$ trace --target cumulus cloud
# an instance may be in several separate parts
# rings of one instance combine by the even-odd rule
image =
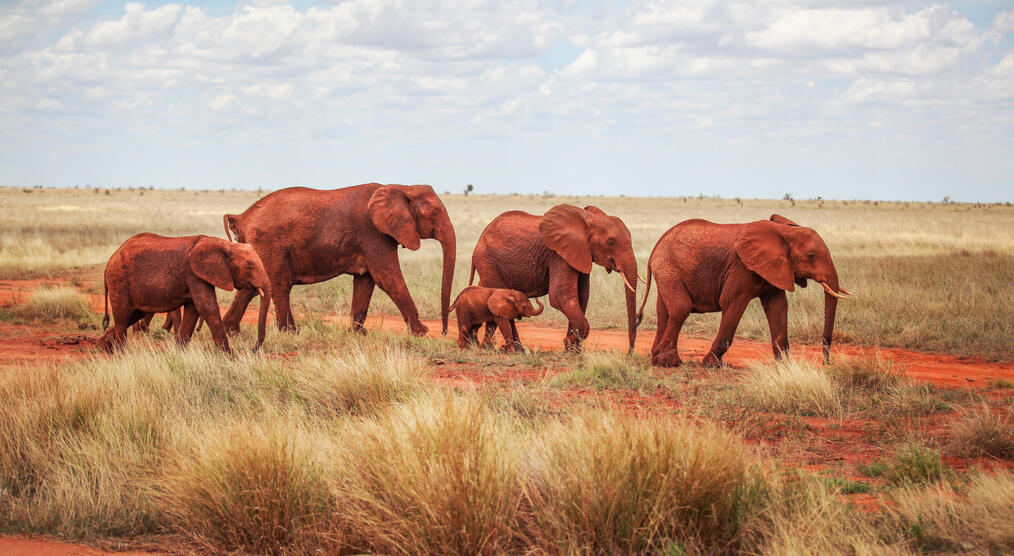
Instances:
[[[242,0],[224,13],[213,13],[193,3],[127,3],[115,16],[97,18],[89,12],[98,0],[21,0],[0,4],[0,124],[9,136],[43,127],[57,131],[95,126],[111,134],[143,124],[156,132],[163,125],[189,126],[212,133],[284,141],[295,134],[325,137],[353,133],[362,136],[508,137],[557,131],[582,136],[669,137],[713,134],[725,145],[744,147],[776,141],[812,145],[814,136],[854,142],[855,122],[877,122],[878,129],[905,130],[914,151],[921,135],[975,134],[1009,144],[1011,131],[1002,129],[1014,101],[1014,59],[999,37],[1014,30],[1014,11],[1004,11],[981,27],[945,3],[916,6],[901,1],[758,0],[730,3],[717,0],[634,0],[622,6],[554,0],[351,0],[323,2],[301,10],[287,0]],[[976,128],[966,123],[982,117],[988,106],[1001,112]]]

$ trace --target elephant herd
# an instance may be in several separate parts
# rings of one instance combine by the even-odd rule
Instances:
[[[590,330],[586,314],[590,294],[589,276],[593,263],[620,274],[624,289],[629,347],[632,351],[653,277],[658,283],[658,326],[650,354],[653,365],[680,366],[676,340],[688,314],[722,311],[719,332],[703,363],[719,365],[749,301],[759,296],[769,324],[774,355],[779,357],[788,350],[786,292],[815,280],[825,289],[824,356],[828,357],[838,299],[850,294],[841,288],[828,248],[816,232],[775,214],[769,220],[740,224],[717,224],[702,220],[688,220],[669,229],[656,243],[648,262],[647,279],[640,279],[629,231],[623,221],[592,206],[557,205],[541,216],[512,210],[495,218],[483,231],[472,254],[470,285],[478,272],[479,284],[465,289],[452,306],[450,299],[456,256],[456,235],[446,208],[430,186],[383,185],[374,183],[331,190],[286,188],[262,197],[241,214],[224,214],[226,240],[207,236],[165,237],[143,232],[129,239],[112,255],[105,269],[106,327],[111,309],[114,325],[101,336],[99,345],[110,352],[124,344],[128,327],[139,321],[146,324],[154,313],[183,310],[174,334],[180,343],[189,341],[199,316],[205,320],[217,346],[229,353],[228,333],[237,332],[248,304],[260,292],[257,349],[263,343],[268,306],[273,302],[279,329],[296,329],[289,296],[293,285],[314,284],[346,273],[353,276],[351,315],[353,329],[361,333],[376,285],[392,299],[413,335],[427,334],[403,277],[398,255],[398,245],[417,251],[423,239],[436,239],[442,246],[440,302],[443,334],[447,332],[449,311],[456,309],[461,347],[477,341],[476,332],[485,322],[487,343],[497,327],[503,334],[507,350],[523,349],[513,319],[538,314],[527,300],[548,294],[549,303],[569,320],[563,346],[578,351]],[[234,301],[222,317],[214,289],[236,290]],[[636,308],[637,281],[646,283],[644,301]]]

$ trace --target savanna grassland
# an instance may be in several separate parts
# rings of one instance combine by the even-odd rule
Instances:
[[[218,352],[205,331],[183,350],[165,333],[131,334],[127,350],[114,356],[99,355],[86,341],[65,358],[0,366],[0,533],[40,533],[108,547],[146,547],[179,552],[467,554],[613,554],[1010,553],[1014,545],[1014,385],[1002,378],[951,389],[908,378],[905,367],[877,354],[873,346],[892,346],[1009,362],[1014,331],[1014,207],[993,205],[747,200],[682,197],[656,199],[531,196],[442,195],[457,231],[459,258],[454,291],[467,284],[471,249],[486,223],[505,209],[541,212],[558,203],[593,204],[627,222],[642,272],[655,240],[670,226],[689,217],[731,222],[763,219],[775,212],[817,230],[831,248],[843,286],[857,295],[840,305],[836,342],[856,347],[826,367],[802,358],[708,369],[692,364],[676,369],[652,369],[644,355],[589,350],[579,355],[541,349],[513,356],[486,349],[459,350],[448,337],[417,338],[373,326],[365,337],[345,330],[352,281],[347,277],[293,290],[299,335],[270,331],[261,353],[252,356],[253,329],[246,324],[231,357]],[[94,335],[102,265],[115,248],[134,232],[223,235],[221,214],[240,212],[258,197],[258,192],[0,188],[0,286],[28,284],[34,291],[0,309],[0,330],[12,336],[34,334]],[[440,253],[433,241],[416,252],[401,251],[403,272],[423,318],[438,318]],[[589,318],[593,328],[623,327],[622,281],[593,269]],[[790,294],[790,339],[797,344],[817,341],[822,318],[822,292],[812,287]],[[767,323],[756,303],[740,324],[739,337],[767,339]],[[717,315],[693,315],[683,334],[712,337],[717,327]],[[400,322],[387,296],[377,293],[370,312]],[[548,308],[535,325],[563,329],[559,314]],[[653,291],[640,334],[655,333]]]

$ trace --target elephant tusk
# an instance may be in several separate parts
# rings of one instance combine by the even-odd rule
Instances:
[[[839,292],[844,294],[847,295],[853,295],[852,293],[847,290],[843,289],[845,288],[841,288],[840,287]]]
[[[636,290],[631,284],[628,280],[624,273],[621,272],[621,277],[622,277],[625,284],[628,289],[636,294]]]
[[[259,295],[263,297],[265,294],[264,290],[262,288],[258,288]]]
[[[648,283],[643,277],[642,279],[639,275],[637,276],[638,280],[639,280],[647,286],[648,284]]]
[[[826,283],[822,282],[820,283],[827,294],[840,299],[847,299],[846,296],[834,291]]]

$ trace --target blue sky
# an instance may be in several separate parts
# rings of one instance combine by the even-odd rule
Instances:
[[[432,184],[441,192],[473,184],[479,192],[771,197],[923,200],[1012,201],[1014,192],[1014,5],[999,1],[936,3],[921,2],[804,0],[574,2],[525,0],[450,2],[434,0],[266,0],[130,3],[92,0],[15,0],[0,3],[0,184],[272,188],[294,185],[337,187],[370,181]]]

